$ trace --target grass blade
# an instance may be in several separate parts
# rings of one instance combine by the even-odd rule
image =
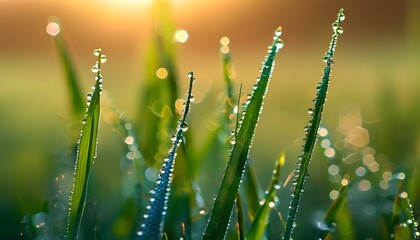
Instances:
[[[401,183],[400,187],[395,197],[393,211],[392,219],[391,220],[392,228],[390,232],[390,238],[398,240],[409,239],[420,239],[420,233],[417,228],[419,224],[415,220],[413,213],[413,209],[407,192],[403,191],[403,183]]]
[[[245,239],[245,227],[243,210],[243,206],[240,194],[238,191],[236,199],[237,218],[237,223],[236,227],[238,232],[238,238],[241,240]]]
[[[175,58],[176,53],[175,44],[173,41],[175,30],[175,26],[170,13],[169,1],[165,0],[155,0],[152,11],[153,17],[153,37],[147,47],[146,52],[146,60],[145,83],[144,89],[140,95],[142,103],[139,108],[140,123],[138,127],[142,130],[142,135],[138,137],[145,159],[148,166],[153,166],[156,162],[155,156],[159,149],[168,149],[171,143],[167,141],[170,137],[169,132],[165,129],[173,129],[176,125],[176,118],[174,117],[175,109],[175,104],[178,94],[178,76]]]
[[[177,150],[181,143],[185,141],[183,133],[188,130],[188,125],[186,122],[186,118],[189,112],[192,100],[192,88],[194,80],[193,72],[189,72],[190,81],[189,88],[186,99],[186,104],[182,118],[179,120],[177,130],[172,140],[173,144],[165,160],[159,175],[155,188],[152,192],[153,196],[150,200],[150,204],[147,208],[148,212],[144,217],[144,221],[141,231],[138,231],[139,239],[161,239],[163,230],[164,217],[166,213],[172,178],[173,176],[172,172],[173,172]]]
[[[343,9],[340,9],[336,20],[333,24],[333,34],[329,49],[323,58],[326,64],[322,78],[317,88],[316,98],[314,100],[314,109],[308,109],[308,112],[312,117],[307,127],[307,132],[305,138],[305,142],[302,149],[303,151],[302,155],[298,159],[294,182],[295,187],[292,194],[292,199],[290,203],[289,212],[287,219],[286,228],[283,239],[290,239],[292,232],[294,223],[304,184],[308,174],[308,168],[315,145],[318,130],[321,120],[328,87],[330,81],[331,67],[333,63],[333,58],[338,36],[343,32],[340,23],[345,19]]]
[[[342,207],[344,206],[347,200],[347,197],[349,185],[345,185],[347,186],[344,186],[340,189],[339,196],[335,199],[324,217],[321,221],[317,223],[319,230],[318,234],[316,238],[317,239],[328,239],[329,233],[336,230],[336,223],[338,219],[341,212]]]
[[[246,173],[246,177],[244,182],[246,199],[247,199],[248,211],[248,215],[251,220],[253,220],[257,211],[259,207],[259,189],[254,170],[249,163],[246,167],[247,168]]]
[[[86,117],[83,121],[84,125],[82,131],[80,139],[78,143],[78,149],[75,167],[74,179],[72,193],[69,202],[69,211],[67,231],[67,238],[74,239],[78,239],[79,230],[84,210],[87,193],[89,176],[93,161],[96,156],[98,127],[100,112],[100,99],[102,88],[101,64],[106,61],[106,56],[102,54],[101,49],[96,49],[93,54],[98,57],[96,64],[92,69],[93,72],[97,74],[93,93],[88,93],[88,106],[86,110]]]
[[[285,155],[283,152],[279,159],[276,163],[271,180],[264,197],[261,203],[262,203],[256,212],[249,230],[247,233],[247,239],[262,239],[264,232],[268,222],[270,210],[275,204],[274,199],[275,201],[275,196],[277,191],[280,187],[279,183],[280,181],[280,173],[281,167],[285,161]]]
[[[58,48],[59,53],[61,61],[63,65],[66,77],[69,94],[71,101],[71,105],[73,113],[76,117],[81,116],[83,113],[85,108],[84,105],[84,100],[80,89],[79,82],[79,78],[75,69],[67,47],[65,42],[61,34],[61,25],[59,19],[54,17],[49,22],[47,26],[47,33],[53,37],[55,43]]]
[[[223,239],[225,236],[233,206],[243,174],[251,145],[254,133],[260,114],[262,110],[263,100],[268,88],[268,84],[271,76],[274,65],[274,60],[277,52],[283,45],[283,41],[278,37],[282,34],[280,26],[275,32],[273,44],[270,48],[268,55],[261,70],[261,75],[254,87],[253,93],[245,104],[245,108],[239,129],[235,136],[236,140],[232,150],[218,194],[212,210],[211,215],[202,239]]]

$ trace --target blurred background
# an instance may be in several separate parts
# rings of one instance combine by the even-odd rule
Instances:
[[[235,86],[244,85],[243,92],[250,93],[274,30],[281,24],[285,47],[280,51],[251,152],[251,157],[258,181],[263,188],[267,185],[274,162],[283,149],[287,152],[286,163],[282,170],[283,180],[292,171],[301,147],[304,127],[309,119],[306,110],[311,106],[323,64],[322,58],[327,49],[332,34],[331,25],[339,9],[344,7],[346,18],[343,24],[344,34],[340,36],[323,121],[329,132],[330,144],[318,146],[309,171],[311,176],[307,183],[297,221],[296,239],[302,239],[315,234],[316,224],[330,204],[345,174],[355,181],[355,187],[348,200],[354,223],[356,239],[381,239],[386,232],[381,226],[382,216],[392,214],[393,198],[398,184],[392,188],[394,180],[418,181],[412,174],[414,169],[418,169],[420,146],[419,138],[420,68],[420,2],[415,0],[389,1],[306,1],[252,1],[248,0],[214,1],[170,0],[171,16],[177,29],[187,31],[187,39],[174,39],[181,94],[187,89],[187,71],[195,71],[197,100],[188,124],[199,132],[208,126],[207,122],[216,112],[220,92],[224,89],[219,49],[221,37],[226,36],[230,38],[230,48],[236,72]],[[95,60],[92,50],[100,47],[109,58],[103,69],[105,96],[130,120],[138,119],[139,94],[145,81],[147,47],[155,31],[153,0],[54,1],[50,0],[0,0],[0,239],[17,239],[21,230],[21,221],[25,215],[31,215],[42,212],[58,167],[54,159],[63,155],[62,151],[79,131],[70,120],[68,95],[63,69],[51,37],[45,30],[51,16],[59,17],[63,28],[61,33],[68,44],[85,93],[90,90],[94,76],[90,70]],[[101,121],[99,153],[93,169],[92,186],[98,186],[93,198],[104,205],[113,201],[121,184],[120,158],[124,151],[119,138],[106,121]],[[223,169],[217,169],[214,179],[203,181],[202,188],[207,204],[211,205],[211,196],[216,193]],[[289,188],[285,187],[280,194],[279,210],[285,217],[289,201]],[[414,207],[417,218],[419,204],[414,195]],[[208,174],[213,169],[201,169]]]

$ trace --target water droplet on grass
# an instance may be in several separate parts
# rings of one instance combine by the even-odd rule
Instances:
[[[187,131],[189,126],[188,125],[186,122],[183,122],[181,125],[181,129],[184,133],[185,132]]]
[[[101,55],[100,60],[101,63],[105,63],[107,60],[107,59],[106,55]]]
[[[94,55],[96,56],[100,56],[101,52],[101,49],[99,48],[94,50]]]
[[[94,73],[98,73],[99,71],[99,67],[96,65],[92,67],[91,71]]]
[[[312,108],[309,108],[307,111],[307,112],[309,115],[313,115],[314,111]]]

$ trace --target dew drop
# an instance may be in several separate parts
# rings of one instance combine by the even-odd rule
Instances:
[[[283,48],[284,44],[284,42],[280,39],[276,42],[276,46],[278,50],[279,49]]]
[[[332,25],[333,30],[336,31],[337,30],[339,26],[338,22],[334,22]]]
[[[317,222],[317,226],[320,230],[325,231],[333,231],[331,232],[335,231],[336,227],[336,223],[332,222],[333,223],[328,223],[323,220]]]
[[[188,125],[186,122],[183,122],[181,125],[181,129],[184,133],[185,132],[187,131],[189,126]]]
[[[195,100],[195,96],[191,95],[189,99],[191,101],[189,102],[194,102]]]
[[[342,34],[344,31],[341,26],[337,26],[339,27],[336,29],[336,31],[338,34]]]
[[[60,25],[56,22],[52,22],[54,21],[50,22],[49,22],[46,28],[47,33],[51,36],[57,36],[60,32]]]
[[[94,52],[95,57],[96,56],[100,56],[101,52],[101,51],[100,47],[99,49],[95,49]]]
[[[307,112],[309,115],[313,115],[314,112],[312,108],[309,108],[307,111]]]
[[[345,16],[341,8],[339,19],[340,21],[344,21],[345,20]]]
[[[279,37],[280,35],[281,37],[282,32],[282,28],[280,25],[275,31],[275,36]]]
[[[94,73],[98,73],[99,71],[99,67],[96,65],[92,67],[91,71]]]
[[[107,60],[107,59],[106,55],[101,55],[100,60],[101,63],[105,63]]]

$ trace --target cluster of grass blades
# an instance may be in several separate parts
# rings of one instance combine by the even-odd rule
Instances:
[[[283,42],[280,38],[282,31],[281,26],[274,31],[273,40],[260,70],[261,74],[254,85],[251,94],[241,97],[242,85],[236,98],[233,82],[234,73],[229,46],[229,40],[226,36],[220,40],[223,71],[226,89],[222,108],[224,113],[218,120],[218,127],[205,140],[202,149],[192,149],[190,141],[193,137],[186,120],[194,100],[193,92],[194,74],[189,72],[189,86],[185,100],[176,100],[178,88],[173,46],[169,42],[174,30],[173,25],[165,11],[160,13],[159,32],[153,42],[149,55],[150,65],[146,73],[148,80],[144,93],[143,105],[140,110],[139,128],[147,128],[143,135],[135,131],[135,125],[119,116],[115,122],[115,128],[129,149],[126,158],[132,162],[132,177],[128,186],[131,190],[135,205],[129,228],[131,232],[127,237],[139,239],[192,239],[201,235],[201,239],[264,239],[270,220],[270,214],[279,203],[277,192],[282,188],[281,179],[281,170],[286,158],[283,152],[275,164],[271,179],[263,195],[259,194],[260,190],[252,166],[249,162],[249,155],[254,135],[261,112],[278,51],[283,48]],[[93,52],[97,60],[92,70],[96,75],[93,91],[88,93],[86,115],[83,121],[82,133],[77,144],[77,154],[75,162],[73,185],[70,191],[65,239],[83,239],[82,225],[88,190],[89,178],[96,153],[101,100],[102,79],[101,66],[107,60],[99,48]],[[293,175],[292,197],[286,221],[280,218],[279,229],[283,229],[281,237],[286,240],[291,239],[296,223],[296,217],[308,172],[309,164],[313,154],[324,108],[338,36],[343,32],[341,23],[345,18],[342,8],[332,26],[333,34],[329,48],[324,57],[325,66],[321,80],[317,87],[313,108],[307,110],[311,118],[305,129],[306,133],[302,150],[302,155],[298,157],[297,167]],[[202,159],[218,151],[222,157],[230,149],[225,170],[203,233],[192,233],[194,221],[193,214],[198,209],[198,219],[203,222],[206,215],[206,208],[197,183],[198,175]],[[72,106],[72,112],[75,117],[80,116],[83,108],[83,100],[78,79],[65,43],[60,34],[60,25],[58,21],[51,21],[47,32],[54,37],[65,70]],[[418,239],[418,232],[409,198],[406,192],[400,189],[395,198],[390,233],[391,238],[400,239]],[[346,182],[318,225],[319,231],[315,239],[329,239],[337,224],[342,210],[347,211],[346,204],[352,183]],[[151,181],[145,172],[153,172],[159,163],[163,163],[153,188],[148,194],[147,189]],[[32,220],[23,220],[28,224],[43,221],[44,225],[50,224],[47,213],[40,213],[33,216]],[[181,117],[177,124],[171,116],[177,111],[173,104],[182,101]],[[156,69],[166,72],[167,81],[156,81],[157,74]],[[165,156],[159,150],[168,142],[172,144]],[[160,129],[175,128],[175,134],[169,139],[169,133]],[[51,230],[34,233],[40,237],[47,232],[57,238]],[[157,1],[156,5],[165,10],[165,1]],[[149,196],[148,205],[143,204],[144,195]],[[235,231],[228,226],[235,220]],[[120,115],[117,110],[112,110],[115,115]],[[244,198],[239,189],[243,188]],[[97,222],[93,228],[98,229]],[[97,231],[94,236],[99,239]]]

